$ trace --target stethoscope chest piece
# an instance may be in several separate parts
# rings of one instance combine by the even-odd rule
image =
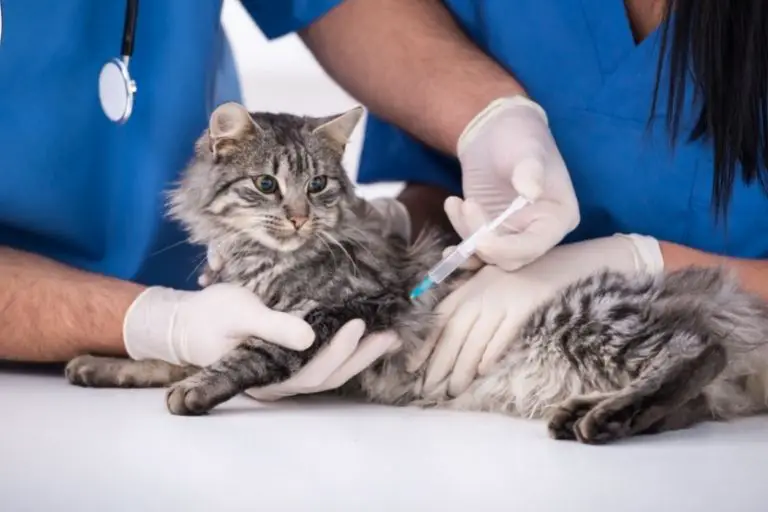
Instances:
[[[130,77],[127,64],[128,59],[120,59],[116,58],[109,61],[103,66],[99,76],[99,96],[103,111],[110,120],[117,123],[124,123],[130,116],[133,110],[134,96],[136,89],[136,84]]]
[[[133,53],[138,5],[138,0],[127,0],[121,49],[121,57],[112,59],[105,63],[100,72],[98,83],[99,97],[103,111],[107,118],[116,123],[121,124],[126,122],[131,115],[134,104],[134,97],[137,89],[135,81],[131,78],[128,67],[130,59]]]

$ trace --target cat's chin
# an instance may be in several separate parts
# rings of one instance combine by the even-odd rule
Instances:
[[[299,249],[307,243],[308,239],[307,237],[296,235],[281,237],[279,237],[264,233],[259,233],[258,236],[253,237],[256,242],[267,248],[278,252],[287,253],[293,252]]]

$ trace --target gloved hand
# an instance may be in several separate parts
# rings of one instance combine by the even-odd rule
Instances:
[[[318,393],[338,388],[372,364],[380,357],[399,348],[402,344],[394,332],[375,333],[360,340],[366,325],[360,320],[352,320],[342,327],[328,346],[318,352],[314,359],[291,378],[283,382],[262,388],[247,389],[246,394],[260,401],[274,401],[284,397],[302,394]]]
[[[466,390],[476,375],[486,375],[505,352],[521,326],[537,306],[554,296],[565,286],[596,271],[606,268],[628,273],[637,272],[659,273],[664,266],[659,243],[654,238],[632,234],[607,237],[556,247],[534,262],[514,272],[507,272],[496,266],[485,265],[467,282],[441,302],[437,308],[438,324],[425,346],[422,363],[434,346],[425,381],[425,390],[429,392],[447,384],[449,396],[456,396]]]
[[[477,255],[486,262],[511,271],[531,262],[559,243],[580,221],[578,205],[569,175],[549,128],[546,114],[539,105],[521,95],[495,100],[473,119],[465,129],[457,143],[457,153],[462,169],[462,184],[464,197],[478,204],[488,219],[496,218],[519,194],[535,202],[514,214],[478,247]],[[446,213],[459,235],[465,238],[471,234],[461,211],[453,201],[446,203]]]
[[[124,319],[124,341],[129,356],[134,359],[159,359],[176,364],[209,365],[240,343],[244,337],[252,335],[294,350],[305,350],[314,340],[314,332],[305,321],[289,314],[270,310],[253,294],[244,288],[226,283],[219,283],[197,292],[182,291],[159,287],[148,288],[134,302]],[[376,359],[400,346],[400,339],[392,332],[379,333],[362,338],[366,325],[360,320],[352,320],[343,326],[324,349],[299,373],[285,382],[264,388],[251,390],[247,393],[260,400],[273,400],[290,395],[321,392],[339,387],[373,363]]]
[[[150,287],[140,294],[129,308],[123,322],[123,337],[128,355],[134,359],[158,359],[175,364],[210,365],[248,336],[256,336],[270,342],[296,350],[304,350],[314,342],[314,331],[304,320],[286,313],[274,311],[265,306],[254,294],[242,287],[227,283],[218,283],[200,291],[184,291],[161,287]]]

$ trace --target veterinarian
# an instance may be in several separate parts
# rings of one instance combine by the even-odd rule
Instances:
[[[316,0],[312,2],[243,0],[243,4],[270,39],[297,30],[328,73],[371,110],[359,174],[362,182],[406,181],[404,192],[383,210],[405,234],[416,234],[425,222],[438,222],[464,236],[534,182],[542,191],[536,203],[512,218],[499,235],[486,240],[479,255],[486,264],[473,280],[440,305],[446,324],[436,332],[427,384],[459,393],[477,373],[485,371],[530,309],[560,286],[598,268],[658,271],[693,264],[732,266],[751,289],[768,296],[767,201],[759,184],[765,177],[766,45],[764,37],[768,9],[759,1],[722,3],[718,0],[678,0],[674,27],[682,44],[662,35],[667,7],[657,1],[589,2],[583,0],[494,2],[478,0]],[[222,285],[195,292],[193,272],[201,254],[183,243],[183,233],[163,218],[163,193],[184,165],[213,105],[239,96],[232,60],[218,22],[220,2],[205,2],[190,9],[186,0],[141,3],[130,70],[140,89],[129,122],[119,126],[107,119],[98,101],[96,78],[104,62],[116,56],[124,20],[122,2],[3,2],[3,38],[0,44],[0,246],[0,358],[34,361],[62,361],[85,351],[197,364],[209,363],[244,335],[252,334],[298,349],[311,343],[308,325],[267,308],[250,295]],[[399,342],[386,334],[361,340],[362,325],[352,321],[314,363],[292,381],[261,393],[265,399],[335,387]],[[662,39],[674,58],[657,83],[656,68]],[[687,44],[698,58],[690,64],[684,59]],[[686,71],[695,71],[696,89]]]

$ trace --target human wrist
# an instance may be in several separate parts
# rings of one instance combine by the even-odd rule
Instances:
[[[663,272],[665,267],[663,255],[659,241],[653,237],[633,233],[629,234],[616,234],[615,236],[629,242],[632,250],[633,263],[636,271],[651,273],[653,274]]]
[[[175,323],[180,300],[184,294],[189,293],[159,286],[154,286],[146,289],[138,295],[126,312],[123,323],[123,340],[127,354],[131,358],[136,360],[149,359],[163,360],[175,364],[180,364],[180,359],[173,343]]]
[[[509,110],[522,108],[531,110],[540,116],[544,123],[548,126],[548,117],[544,109],[537,103],[530,99],[522,89],[519,93],[495,98],[491,101],[470,120],[466,125],[459,136],[456,146],[456,154],[460,157],[475,138],[489,122],[501,113]]]

